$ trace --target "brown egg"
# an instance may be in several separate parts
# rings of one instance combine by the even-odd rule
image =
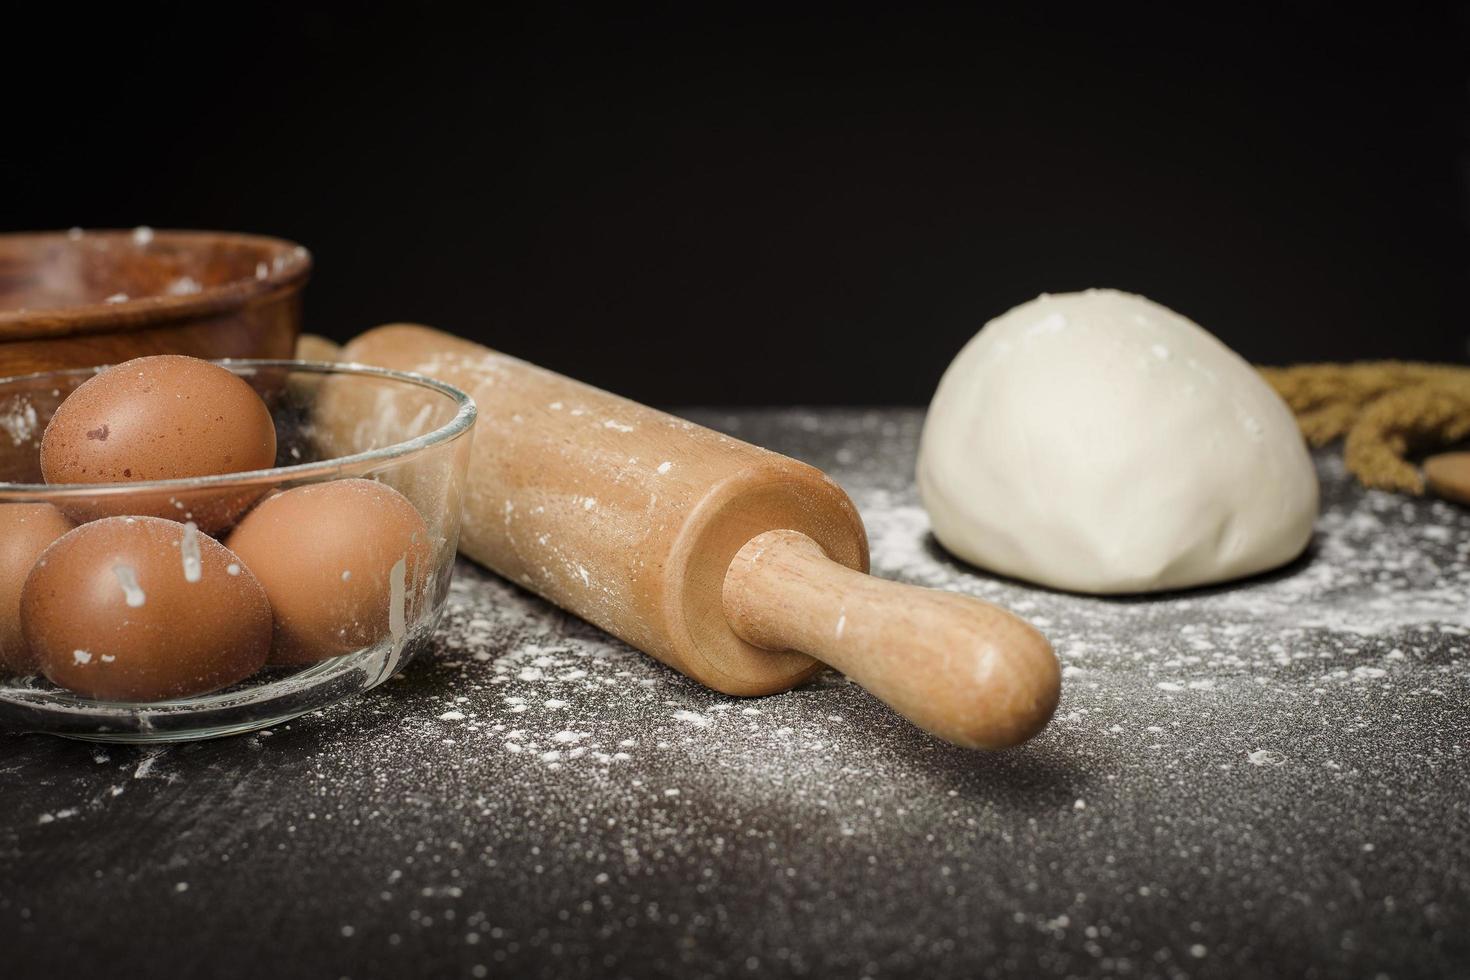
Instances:
[[[258,394],[241,377],[207,361],[176,355],[142,357],[112,367],[83,382],[58,408],[43,434],[40,457],[45,481],[54,484],[122,483],[218,475],[272,467],[275,461],[276,435],[270,412]],[[261,494],[259,489],[176,494],[103,496],[62,504],[67,514],[80,522],[106,516],[143,514],[193,522],[208,533],[225,529]]]
[[[24,640],[20,623],[20,608],[22,587],[37,559],[50,544],[73,528],[74,524],[49,504],[12,504],[0,504],[0,675],[11,673],[23,674],[35,671],[36,662]]]
[[[271,641],[271,613],[264,591],[247,566],[222,545],[190,526],[152,517],[113,517],[85,524],[64,535],[42,554],[25,583],[21,601],[21,621],[26,639],[45,676],[59,686],[101,700],[155,701],[211,692],[243,680],[264,666]]]
[[[428,579],[432,553],[424,520],[406,497],[383,484],[363,479],[347,479],[295,488],[271,497],[252,510],[231,534],[226,543],[254,571],[268,594],[275,617],[275,636],[270,660],[277,664],[306,663],[350,653],[404,629],[414,610],[419,586]]]

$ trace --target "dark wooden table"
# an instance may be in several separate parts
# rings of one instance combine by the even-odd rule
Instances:
[[[717,696],[481,570],[463,563],[435,651],[370,696],[259,734],[168,748],[117,748],[31,735],[0,736],[0,975],[10,979],[98,976],[397,978],[417,976],[1254,976],[1470,976],[1470,514],[1445,504],[1358,491],[1332,456],[1319,456],[1325,503],[1312,553],[1289,569],[1242,585],[1153,598],[1097,599],[1057,594],[982,575],[937,549],[911,484],[919,413],[767,411],[691,416],[827,468],[853,495],[869,525],[876,573],[971,593],[1016,607],[1050,634],[1065,664],[1064,701],[1052,728],[1022,750],[973,755],[927,738],[833,674],[783,696],[746,701]]]

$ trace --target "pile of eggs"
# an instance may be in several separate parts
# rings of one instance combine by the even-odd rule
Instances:
[[[182,492],[110,490],[49,503],[0,503],[0,674],[41,674],[60,687],[98,700],[151,702],[209,693],[241,682],[268,665],[301,665],[343,655],[403,634],[419,584],[429,577],[432,557],[426,523],[410,501],[387,485],[364,479],[341,479],[280,490],[268,484],[190,487]],[[56,410],[41,439],[41,468],[47,484],[118,484],[216,476],[270,468],[275,464],[276,434],[270,411],[252,386],[222,367],[195,358],[168,355],[140,358],[102,371],[78,387]]]

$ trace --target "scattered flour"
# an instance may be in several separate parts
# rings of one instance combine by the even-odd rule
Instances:
[[[355,924],[356,935],[419,936],[482,957],[489,976],[534,973],[524,958],[559,943],[583,957],[593,935],[613,950],[643,935],[719,935],[730,909],[781,908],[753,973],[904,975],[918,966],[905,944],[884,964],[777,961],[770,948],[796,951],[814,921],[834,935],[846,928],[829,911],[828,895],[864,895],[862,911],[930,944],[916,952],[959,962],[969,951],[1038,943],[1056,972],[1180,975],[1207,963],[1266,970],[1228,927],[1250,913],[1216,902],[1232,894],[1311,896],[1316,923],[1333,901],[1355,943],[1384,916],[1385,875],[1362,875],[1357,899],[1323,865],[1304,865],[1314,824],[1290,825],[1257,804],[1310,807],[1313,821],[1343,798],[1358,802],[1348,821],[1381,842],[1420,832],[1400,811],[1419,802],[1374,781],[1398,774],[1425,793],[1464,785],[1465,640],[1470,628],[1470,516],[1444,504],[1354,491],[1332,455],[1317,456],[1326,494],[1312,555],[1286,571],[1229,587],[1131,600],[1057,594],[983,574],[952,560],[932,541],[908,471],[918,431],[918,413],[785,413],[780,448],[834,471],[866,519],[877,574],[965,593],[1013,607],[1047,632],[1064,663],[1064,697],[1050,730],[1019,751],[970,755],[926,737],[831,671],[786,694],[747,700],[711,692],[485,571],[460,563],[434,650],[378,692],[254,736],[208,744],[220,770],[208,770],[184,749],[118,749],[70,779],[88,790],[22,814],[29,834],[55,833],[62,806],[88,814],[144,796],[196,791],[196,781],[223,795],[269,783],[281,801],[248,836],[200,832],[178,845],[212,868],[221,848],[241,862],[273,848],[343,853],[375,840],[384,873]],[[1168,947],[1141,946],[1146,924],[1171,923]],[[1296,899],[1262,905],[1260,916],[1291,914]],[[700,416],[734,431],[750,417]]]

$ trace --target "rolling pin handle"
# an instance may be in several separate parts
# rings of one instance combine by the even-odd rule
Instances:
[[[734,558],[723,583],[722,602],[727,622],[738,636],[763,650],[799,650],[840,670],[915,724],[942,738],[968,748],[996,749],[1020,744],[1044,728],[1059,701],[1060,669],[1050,644],[1034,627],[1005,609],[968,596],[877,579],[831,561],[813,539],[795,530],[772,530],[749,540]]]

